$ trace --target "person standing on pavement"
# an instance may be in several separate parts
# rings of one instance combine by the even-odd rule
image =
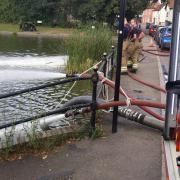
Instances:
[[[130,23],[130,30],[128,36],[129,41],[129,45],[127,50],[128,60],[128,66],[132,66],[132,71],[135,71],[135,73],[138,69],[138,62],[139,56],[141,52],[142,47],[142,43],[141,42],[145,35],[142,31],[140,27],[138,27],[137,21],[134,19],[132,19]]]
[[[128,55],[128,51],[129,43],[128,36],[130,31],[130,27],[129,23],[128,23],[126,18],[124,19],[124,23],[123,38],[123,43],[122,58],[122,62],[121,73],[127,73],[127,67]]]

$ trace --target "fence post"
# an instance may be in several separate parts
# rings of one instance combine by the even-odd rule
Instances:
[[[98,70],[99,69],[95,67],[94,69],[94,73],[92,75],[93,91],[92,92],[92,103],[91,107],[92,111],[91,118],[91,126],[93,131],[95,130],[96,116],[97,99],[97,84],[99,80],[99,77],[97,72]]]
[[[107,52],[103,53],[103,59],[104,65],[103,69],[104,77],[106,77],[107,69],[107,53],[105,53]]]
[[[111,73],[110,78],[112,81],[114,70],[114,58],[115,48],[116,47],[112,46],[112,50],[111,63]]]

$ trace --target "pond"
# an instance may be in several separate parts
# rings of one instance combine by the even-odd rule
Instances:
[[[8,93],[27,88],[32,87],[54,81],[57,81],[65,71],[66,64],[68,60],[68,56],[65,52],[65,47],[63,41],[64,40],[52,38],[28,37],[6,36],[0,36],[0,94]],[[0,125],[8,122],[15,121],[36,115],[53,110],[61,106],[60,102],[71,86],[73,84],[69,84],[61,85],[36,91],[30,93],[26,93],[19,96],[12,97],[0,100]],[[91,92],[89,86],[90,88],[90,82],[81,82],[77,84],[70,94],[66,97],[65,102],[73,97],[77,96],[82,95],[86,92],[86,94]]]

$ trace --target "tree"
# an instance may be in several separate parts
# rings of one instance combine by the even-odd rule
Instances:
[[[103,22],[107,22],[113,24],[117,14],[119,13],[119,0],[0,0],[0,22],[19,22],[20,20],[25,21],[32,21],[34,22],[38,20],[42,20],[46,24],[52,24],[54,21],[58,24],[67,23],[67,15],[72,15],[76,19],[80,20],[85,23],[89,23],[91,21]],[[139,15],[146,6],[149,1],[147,0],[127,0],[126,13],[126,17],[129,19],[135,16]]]
[[[0,20],[6,22],[19,22],[20,20],[25,21],[31,21],[35,22],[40,19],[44,21],[43,22],[47,24],[50,23],[58,17],[59,13],[59,7],[60,3],[59,0],[50,0],[52,1],[46,0],[1,0],[0,3]]]
[[[119,12],[119,0],[110,0],[112,1],[106,0],[92,0],[88,1],[85,1],[80,5],[78,13],[78,18],[86,22],[91,20],[94,18],[98,21],[105,21],[110,23],[111,24],[113,23],[116,17],[116,16]],[[129,19],[139,15],[147,5],[148,1],[142,0],[127,0],[126,11],[126,17]]]
[[[0,22],[13,22],[14,20],[15,15],[13,15],[13,9],[12,9],[10,4],[9,1],[10,0],[0,0]]]
[[[127,0],[126,12],[126,16],[128,20],[129,20],[135,17],[139,17],[137,16],[140,15],[147,5],[148,3],[148,1],[142,0],[137,0],[139,1],[135,0]]]

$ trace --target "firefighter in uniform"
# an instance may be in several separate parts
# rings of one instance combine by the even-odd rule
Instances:
[[[138,61],[140,53],[141,53],[142,45],[141,41],[144,37],[145,36],[141,29],[139,28],[135,19],[132,19],[130,24],[130,28],[128,30],[128,36],[127,34],[126,36],[124,32],[124,38],[123,48],[122,66],[121,72],[124,73],[128,72],[127,71],[127,67],[131,67],[133,72],[136,72],[138,68]],[[124,31],[125,33],[127,25],[124,25],[125,29]]]
[[[130,29],[130,25],[128,23],[126,18],[124,19],[124,23],[123,38],[123,43],[122,58],[122,64],[121,73],[126,73],[127,71],[127,64],[128,58],[127,60],[128,55],[127,50],[129,46],[128,33],[129,35]]]

